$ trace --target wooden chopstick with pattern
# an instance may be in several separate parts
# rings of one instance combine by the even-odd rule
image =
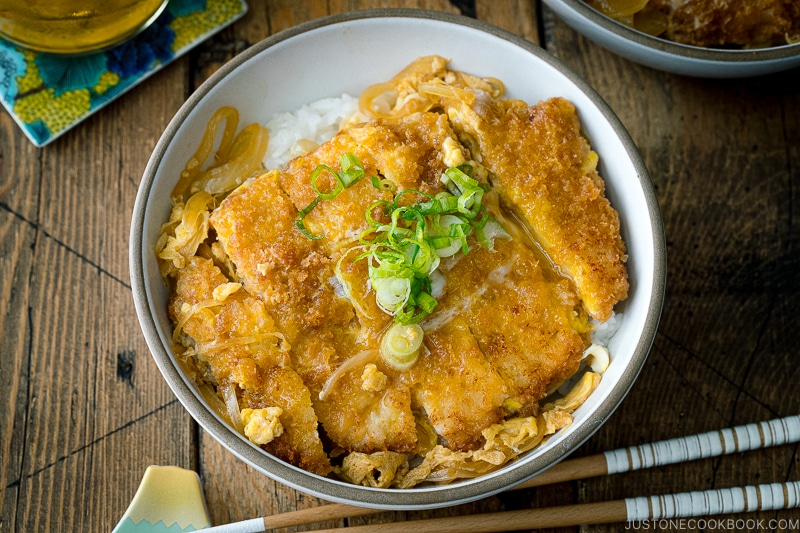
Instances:
[[[609,451],[602,454],[564,461],[514,488],[520,489],[597,476],[619,473],[742,452],[778,445],[800,442],[800,414],[791,416],[718,430]]]
[[[388,523],[344,528],[312,530],[316,533],[406,533],[412,529],[415,533],[485,533],[606,523],[656,521],[683,518],[699,517],[800,507],[800,481],[779,483],[634,498],[613,501],[524,510]]]

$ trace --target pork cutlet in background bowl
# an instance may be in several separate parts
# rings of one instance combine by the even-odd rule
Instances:
[[[744,78],[776,73],[800,66],[800,7],[791,0],[756,0],[750,1],[730,0],[723,2],[700,0],[671,1],[661,0],[544,0],[545,4],[567,24],[592,41],[618,55],[655,69],[677,74],[705,78]]]
[[[162,135],[145,170],[133,212],[130,251],[135,306],[146,341],[167,383],[195,420],[234,455],[273,479],[326,500],[384,509],[434,508],[479,499],[516,485],[568,456],[609,418],[628,392],[646,360],[658,325],[665,283],[665,240],[656,198],[640,155],[616,115],[585,82],[539,47],[505,31],[468,18],[418,10],[367,10],[328,17],[285,30],[251,47],[220,69],[187,100]],[[307,153],[278,171],[242,163],[244,175],[222,192],[213,189],[238,156],[263,147],[265,126],[274,117],[348,94],[384,118],[374,121],[363,114],[349,118],[350,130],[329,143],[301,141]],[[216,134],[217,160],[198,149],[208,126],[233,108],[247,148],[217,148],[232,136]],[[540,178],[518,166],[529,160],[546,170],[553,184],[525,185]],[[186,235],[209,220],[199,244]],[[281,142],[280,124],[268,132],[273,146]],[[510,157],[520,139],[526,154]],[[546,241],[535,245],[528,241],[534,232]],[[193,157],[212,170],[191,167]]]

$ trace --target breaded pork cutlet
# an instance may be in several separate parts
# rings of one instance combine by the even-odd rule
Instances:
[[[262,446],[276,456],[317,474],[326,475],[332,469],[328,457],[324,451],[317,429],[318,420],[311,402],[310,392],[293,368],[287,353],[282,348],[281,338],[275,335],[276,327],[261,301],[241,291],[235,291],[223,299],[219,294],[215,297],[214,291],[219,287],[226,288],[230,281],[210,259],[194,257],[185,268],[178,271],[175,289],[170,304],[170,313],[176,322],[183,325],[182,330],[194,340],[194,348],[199,359],[206,362],[213,381],[219,388],[236,387],[240,392],[239,404],[242,409],[255,409],[278,408],[283,411],[280,417],[283,432]],[[235,426],[242,425],[240,421],[233,421]]]
[[[342,448],[370,452],[382,449],[413,449],[416,443],[415,427],[407,387],[390,382],[379,390],[363,390],[359,375],[347,373],[336,378],[336,393],[320,397],[320,392],[337,369],[352,357],[375,346],[358,344],[358,326],[352,304],[335,290],[334,261],[326,255],[321,243],[302,235],[295,225],[298,211],[278,184],[278,172],[272,172],[254,179],[226,198],[212,216],[211,221],[219,240],[249,292],[261,299],[292,346],[291,355],[297,371],[311,391],[314,407],[329,438]],[[328,202],[342,218],[332,227],[343,234],[356,229],[346,223],[354,206],[345,204],[349,197],[343,195],[342,202]],[[341,393],[349,384],[354,385],[348,393]]]
[[[548,275],[549,266],[538,260],[530,249],[518,240],[497,239],[493,251],[477,246],[454,264],[447,272],[448,285],[437,311],[426,320],[423,326],[434,331],[453,317],[461,317],[492,369],[503,380],[506,415],[511,412],[524,415],[536,414],[539,400],[576,371],[586,344],[587,318],[580,315],[580,302],[567,279],[555,280],[552,272]]]
[[[227,404],[228,414],[242,412],[236,428],[276,456],[316,473],[348,473],[347,458],[377,455],[396,465],[399,487],[425,480],[440,459],[454,467],[460,461],[475,459],[464,472],[485,472],[529,449],[571,420],[569,413],[590,394],[600,377],[590,372],[581,378],[580,401],[557,414],[556,402],[541,401],[576,373],[590,338],[590,317],[606,321],[629,290],[618,216],[605,197],[604,185],[596,171],[597,158],[582,135],[574,106],[557,98],[531,106],[517,100],[501,100],[502,82],[446,71],[444,58],[421,58],[378,91],[396,91],[407,112],[352,123],[322,145],[278,168],[250,179],[224,197],[210,215],[199,255],[178,267],[170,310],[186,355]],[[409,363],[393,357],[404,348],[385,342],[399,328],[417,332]],[[387,305],[384,280],[407,289],[389,295],[399,300]],[[391,314],[407,303],[418,311],[427,297],[424,314]],[[363,172],[355,178],[345,172],[343,160]],[[402,479],[409,467],[418,471],[409,481]],[[180,264],[184,253],[165,255]],[[177,205],[173,225],[184,206]]]
[[[310,327],[325,327],[346,324],[354,318],[350,304],[338,297],[329,281],[333,274],[333,263],[316,242],[302,235],[295,227],[297,211],[278,183],[278,172],[273,171],[249,181],[228,196],[213,213],[210,220],[219,241],[229,258],[236,266],[236,273],[249,293],[261,299],[291,344],[300,333]]]
[[[467,319],[463,314],[459,314],[437,329],[426,332],[425,348],[427,352],[407,372],[405,379],[412,384],[414,402],[427,416],[430,423],[448,448],[465,451],[478,448],[482,443],[482,430],[501,420],[505,414],[503,404],[507,397],[507,387],[503,380],[486,357],[469,328]]]
[[[587,312],[594,318],[604,322],[610,317],[615,303],[627,297],[628,287],[626,249],[620,235],[619,216],[605,196],[605,187],[595,168],[597,157],[581,133],[579,120],[574,106],[563,98],[552,98],[531,106],[517,100],[495,100],[479,93],[471,105],[461,105],[451,108],[450,117],[459,129],[474,143],[483,163],[492,174],[491,182],[506,207],[513,211],[531,232],[533,238],[561,272],[573,280]]]

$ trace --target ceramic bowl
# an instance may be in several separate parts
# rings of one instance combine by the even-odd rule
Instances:
[[[791,69],[800,66],[800,43],[750,50],[714,49],[676,43],[638,31],[607,16],[589,6],[582,0],[542,0],[550,9],[571,27],[592,41],[614,53],[635,62],[660,70],[677,74],[705,78],[745,78],[769,74]]]
[[[282,31],[251,47],[222,67],[187,100],[160,138],[143,175],[133,212],[130,247],[131,276],[136,310],[149,348],[169,386],[195,420],[227,449],[254,468],[287,485],[327,500],[384,509],[415,509],[439,507],[478,499],[504,490],[548,468],[572,452],[606,421],[630,389],[648,354],[659,321],[665,281],[665,243],[659,209],[645,166],[629,135],[606,103],[583,81],[539,47],[503,30],[465,17],[418,10],[389,9],[360,11],[320,19]],[[160,275],[153,249],[160,228],[170,213],[170,193],[187,159],[193,154],[211,114],[224,104],[238,108],[241,123],[264,122],[275,113],[297,109],[303,104],[345,92],[356,95],[368,85],[388,78],[419,56],[432,54],[451,58],[450,68],[502,79],[510,96],[533,103],[551,96],[564,96],[576,105],[584,129],[601,159],[599,170],[605,178],[609,198],[619,212],[629,255],[630,297],[617,308],[625,318],[609,346],[613,359],[599,387],[576,413],[574,423],[532,451],[495,472],[482,477],[445,486],[428,486],[404,490],[366,488],[311,474],[275,458],[254,445],[231,428],[207,405],[191,380],[182,371],[170,348],[172,327],[167,313],[168,289]]]

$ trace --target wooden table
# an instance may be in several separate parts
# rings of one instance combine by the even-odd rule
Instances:
[[[579,457],[619,447],[800,413],[798,330],[800,296],[800,70],[749,80],[712,81],[665,74],[618,58],[579,36],[534,0],[481,0],[452,4],[446,0],[333,0],[327,1],[253,0],[245,18],[171,65],[42,150],[31,145],[4,111],[0,116],[0,532],[110,531],[125,511],[148,464],[177,465],[200,473],[212,519],[217,524],[318,505],[324,502],[282,486],[244,465],[198,428],[168,388],[148,352],[134,312],[128,270],[129,221],[139,181],[151,151],[165,126],[191,92],[226,60],[262,38],[306,20],[338,12],[373,7],[423,7],[474,16],[540,43],[587,80],[616,111],[642,152],[658,194],[668,241],[668,285],[661,323],[649,360],[626,400],[601,429],[574,454]],[[800,479],[797,445],[505,494],[472,504],[429,512],[392,512],[348,521],[350,525],[606,500],[634,496]],[[800,520],[800,510],[724,517],[733,519]],[[591,531],[618,531],[623,525],[584,528]]]

